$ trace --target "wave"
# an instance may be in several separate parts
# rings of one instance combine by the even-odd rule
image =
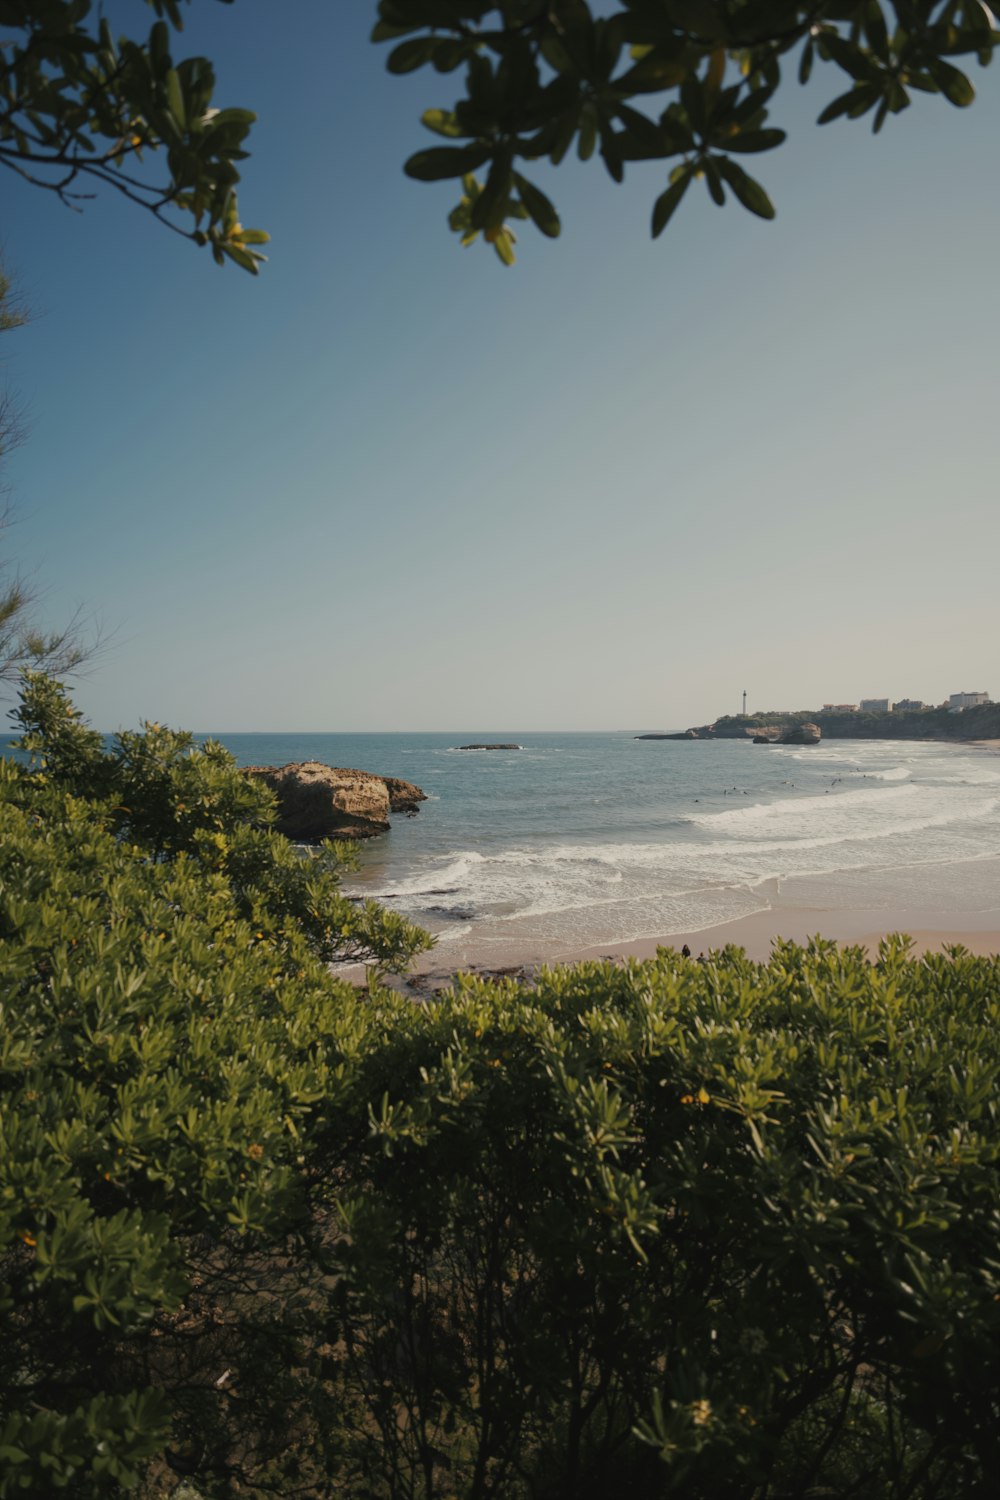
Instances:
[[[381,900],[413,896],[450,894],[462,888],[462,882],[466,881],[473,865],[484,862],[484,856],[475,851],[464,851],[447,857],[451,862],[444,865],[437,865],[420,874],[392,883],[384,890],[377,890],[371,893]]]
[[[853,789],[835,794],[826,791],[822,794],[803,795],[790,800],[753,803],[747,806],[712,813],[688,814],[688,822],[703,829],[738,833],[744,828],[759,829],[762,825],[796,827],[806,820],[821,817],[828,821],[833,810],[841,817],[858,813],[868,817],[873,810],[886,808],[890,804],[920,796],[922,790],[912,783],[901,787]]]
[[[1000,857],[1000,760],[946,746],[852,743],[834,747],[775,747],[759,755],[718,745],[669,766],[619,757],[619,750],[528,743],[523,752],[494,752],[463,774],[459,748],[429,747],[440,796],[421,818],[394,826],[391,843],[362,853],[363,891],[435,930],[455,955],[467,944],[543,942],[549,952],[665,933],[692,932],[770,907],[783,882],[805,881],[799,903],[826,904],[809,894],[830,888],[833,906],[847,893],[875,908],[886,894],[901,908],[941,909],[950,891],[963,910],[991,898],[998,879],[981,864],[979,877],[953,867]],[[717,788],[738,780],[750,794],[724,798]]]

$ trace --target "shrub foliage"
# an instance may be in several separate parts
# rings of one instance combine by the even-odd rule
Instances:
[[[227,1496],[514,1497],[666,1496],[719,1497],[979,1495],[998,1466],[1000,1279],[996,1131],[1000,962],[953,952],[914,960],[901,939],[884,943],[877,963],[826,942],[778,946],[767,965],[729,947],[698,963],[663,949],[654,961],[544,971],[533,987],[466,977],[423,1007],[374,982],[357,992],[329,974],[338,941],[387,968],[427,941],[406,924],[344,901],[323,858],[309,863],[266,831],[267,805],[222,753],[152,727],[106,751],[47,679],[31,679],[19,714],[33,763],[0,766],[0,959],[4,1012],[0,1048],[0,1496],[164,1494]]]

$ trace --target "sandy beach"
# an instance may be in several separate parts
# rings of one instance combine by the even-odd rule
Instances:
[[[870,960],[877,958],[880,941],[891,934],[906,933],[911,940],[914,956],[960,946],[975,956],[1000,956],[1000,909],[957,920],[950,914],[947,926],[933,911],[900,911],[879,922],[871,910],[823,910],[781,909],[763,912],[696,932],[668,934],[621,944],[601,944],[581,949],[542,951],[535,947],[465,953],[460,963],[445,944],[417,958],[409,975],[393,984],[418,998],[451,985],[456,973],[463,972],[494,978],[529,978],[542,967],[592,960],[616,961],[653,958],[660,946],[679,950],[686,944],[695,958],[732,944],[741,947],[754,961],[767,961],[777,940],[783,939],[804,943],[816,935],[866,949]],[[365,983],[361,965],[340,972],[352,983]]]
[[[679,947],[686,943],[694,955],[733,944],[742,947],[753,960],[766,960],[776,940],[785,939],[801,943],[817,935],[845,944],[862,945],[875,957],[880,941],[891,933],[905,932],[912,940],[914,953],[938,951],[959,944],[975,955],[1000,954],[1000,911],[982,915],[985,926],[973,925],[973,918],[957,926],[951,918],[947,927],[934,912],[899,912],[887,922],[874,920],[871,910],[842,910],[834,911],[771,910],[691,934],[672,934],[659,939],[623,945],[614,956],[648,957],[654,955],[658,946]],[[582,951],[576,958],[596,958],[610,952],[607,948],[596,947]]]
[[[436,947],[416,961],[410,987],[420,995],[449,984],[454,974],[529,975],[544,965],[653,957],[658,947],[688,948],[695,957],[735,944],[756,961],[766,961],[780,938],[803,943],[816,936],[863,947],[873,958],[886,934],[906,933],[916,954],[959,946],[976,955],[1000,955],[1000,778],[997,773],[1000,739],[933,745],[843,743],[813,751],[760,755],[743,745],[669,746],[670,761],[616,744],[536,746],[506,767],[447,763],[448,808],[471,809],[468,818],[442,835],[430,859],[421,848],[367,888],[439,936]],[[480,801],[490,780],[504,791],[498,802]],[[426,838],[423,827],[407,825],[404,838]]]

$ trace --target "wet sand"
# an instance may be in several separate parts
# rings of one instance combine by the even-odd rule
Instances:
[[[544,952],[532,948],[466,955],[466,961],[457,965],[446,944],[418,957],[409,975],[392,981],[394,987],[418,999],[450,987],[456,973],[463,972],[494,980],[529,979],[543,967],[592,960],[620,962],[630,958],[653,958],[660,947],[679,950],[686,944],[695,958],[731,944],[742,948],[753,961],[766,961],[779,938],[804,943],[814,936],[822,936],[847,946],[862,946],[871,960],[877,959],[880,940],[893,933],[905,933],[910,937],[914,956],[958,946],[977,956],[1000,956],[1000,909],[959,917],[949,913],[947,926],[933,911],[921,910],[873,913],[869,910],[772,909],[697,932],[676,933],[619,944],[607,943],[579,949]],[[352,983],[363,984],[366,978],[361,965],[340,973]]]

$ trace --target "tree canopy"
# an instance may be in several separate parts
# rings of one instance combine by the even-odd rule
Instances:
[[[803,84],[822,67],[833,85],[819,123],[870,117],[875,131],[910,105],[914,91],[939,95],[958,108],[973,102],[974,86],[956,58],[989,64],[1000,35],[984,0],[617,0],[379,0],[373,41],[392,44],[386,65],[399,76],[426,66],[460,78],[459,98],[427,108],[422,123],[449,144],[420,149],[406,161],[405,171],[418,181],[461,180],[462,194],[448,221],[465,245],[482,236],[507,265],[515,261],[513,221],[530,220],[545,236],[558,237],[562,224],[553,202],[522,169],[543,160],[557,167],[572,149],[584,162],[596,156],[616,183],[636,162],[664,163],[652,210],[652,233],[661,235],[694,181],[701,180],[717,205],[731,197],[765,220],[776,213],[766,189],[743,165],[743,158],[777,149],[786,133],[768,123],[771,106],[789,71]],[[215,71],[206,57],[174,58],[171,33],[181,30],[185,0],[144,0],[157,16],[146,37],[117,37],[92,0],[0,0],[0,165],[73,206],[108,186],[198,244],[210,246],[215,259],[257,272],[267,234],[241,224],[236,191],[254,113],[247,109],[214,107]]]
[[[940,95],[958,108],[973,102],[974,86],[951,59],[969,57],[986,66],[1000,37],[992,13],[981,0],[700,0],[620,0],[614,7],[581,0],[381,0],[373,40],[392,44],[387,68],[401,75],[430,64],[439,73],[459,73],[463,90],[454,104],[425,110],[423,125],[452,144],[420,150],[406,162],[406,172],[417,180],[462,179],[463,194],[449,221],[466,245],[482,235],[507,265],[514,261],[512,220],[530,220],[547,237],[560,234],[560,218],[550,199],[522,173],[521,165],[545,160],[557,166],[573,148],[584,162],[596,154],[615,183],[636,161],[668,164],[652,209],[652,234],[662,233],[693,182],[701,180],[718,206],[731,194],[743,207],[768,220],[776,213],[766,189],[742,166],[742,158],[780,147],[786,133],[768,124],[768,112],[790,66],[803,84],[819,65],[830,72],[834,95],[819,115],[819,124],[870,116],[875,132],[910,105],[914,91]]]
[[[106,17],[88,0],[0,0],[0,164],[27,182],[57,195],[66,205],[77,206],[102,186],[111,188],[198,244],[209,245],[218,264],[230,260],[256,273],[267,233],[240,224],[236,187],[247,134],[256,117],[249,109],[214,107],[215,72],[204,56],[175,60],[171,50],[171,29],[181,30],[183,0],[146,0],[157,18],[145,39],[116,38]]]

